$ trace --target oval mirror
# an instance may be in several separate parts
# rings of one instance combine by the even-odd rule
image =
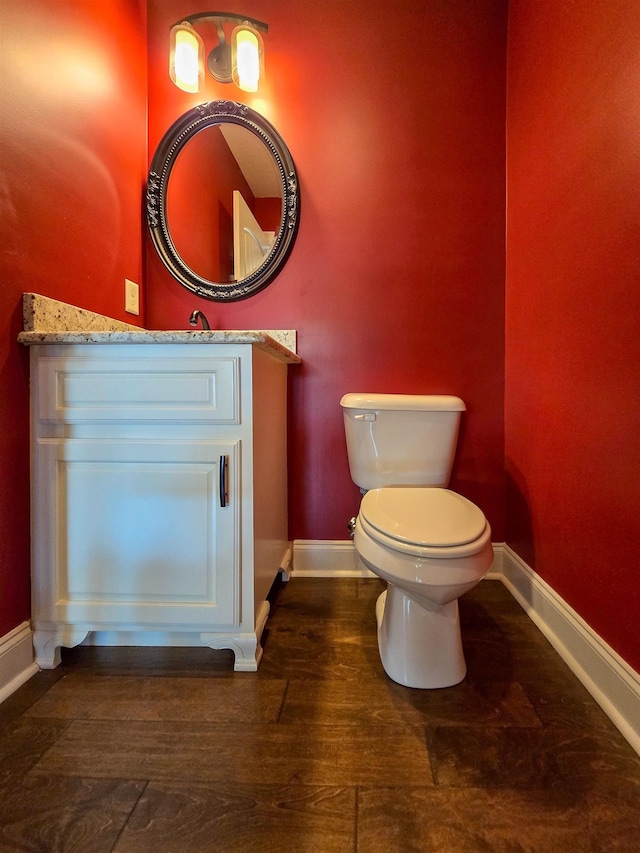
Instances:
[[[219,100],[199,105],[185,113],[168,130],[160,142],[151,163],[147,184],[147,221],[152,241],[164,265],[183,286],[200,296],[215,301],[235,301],[253,295],[272,281],[289,255],[297,231],[299,202],[298,181],[293,160],[281,136],[266,119],[244,104]]]

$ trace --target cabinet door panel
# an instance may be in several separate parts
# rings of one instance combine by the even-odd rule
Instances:
[[[239,515],[238,486],[240,441],[212,441],[46,440],[39,441],[47,473],[43,489],[38,489],[42,512],[50,515],[49,527],[53,529],[55,546],[39,554],[40,578],[51,577],[52,587],[42,599],[39,616],[58,621],[174,627],[218,624],[239,625]],[[221,457],[229,457],[229,504],[222,508],[219,493],[219,470]]]

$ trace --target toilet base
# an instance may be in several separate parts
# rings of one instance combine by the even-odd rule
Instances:
[[[376,615],[378,627],[378,643],[381,660],[385,671],[391,679],[402,685],[415,688],[432,689],[452,686],[463,680],[466,674],[466,669],[461,640],[457,599],[441,606],[433,604],[433,609],[428,609],[394,585],[388,584],[387,590],[380,595],[376,603]]]

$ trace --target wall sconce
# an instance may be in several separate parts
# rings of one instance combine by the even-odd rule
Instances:
[[[193,25],[203,23],[215,24],[219,43],[210,53],[207,59],[208,70],[218,82],[226,83],[233,82],[241,89],[248,92],[258,91],[260,80],[264,78],[264,52],[261,32],[268,32],[268,24],[239,15],[228,13],[209,12],[189,16],[172,26],[170,38],[170,57],[169,66],[170,76],[175,85],[187,92],[194,93],[201,89],[204,81],[204,41]],[[228,43],[223,28],[225,23],[237,23]]]

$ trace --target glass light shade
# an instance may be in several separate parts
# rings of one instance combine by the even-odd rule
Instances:
[[[264,78],[264,60],[263,41],[260,33],[246,22],[234,29],[231,40],[232,54],[232,74],[233,82],[241,89],[248,92],[254,92],[258,91],[260,80]]]
[[[204,83],[204,47],[203,40],[188,22],[183,22],[172,27],[170,38],[170,76],[175,85],[184,91],[191,93],[197,93]]]

